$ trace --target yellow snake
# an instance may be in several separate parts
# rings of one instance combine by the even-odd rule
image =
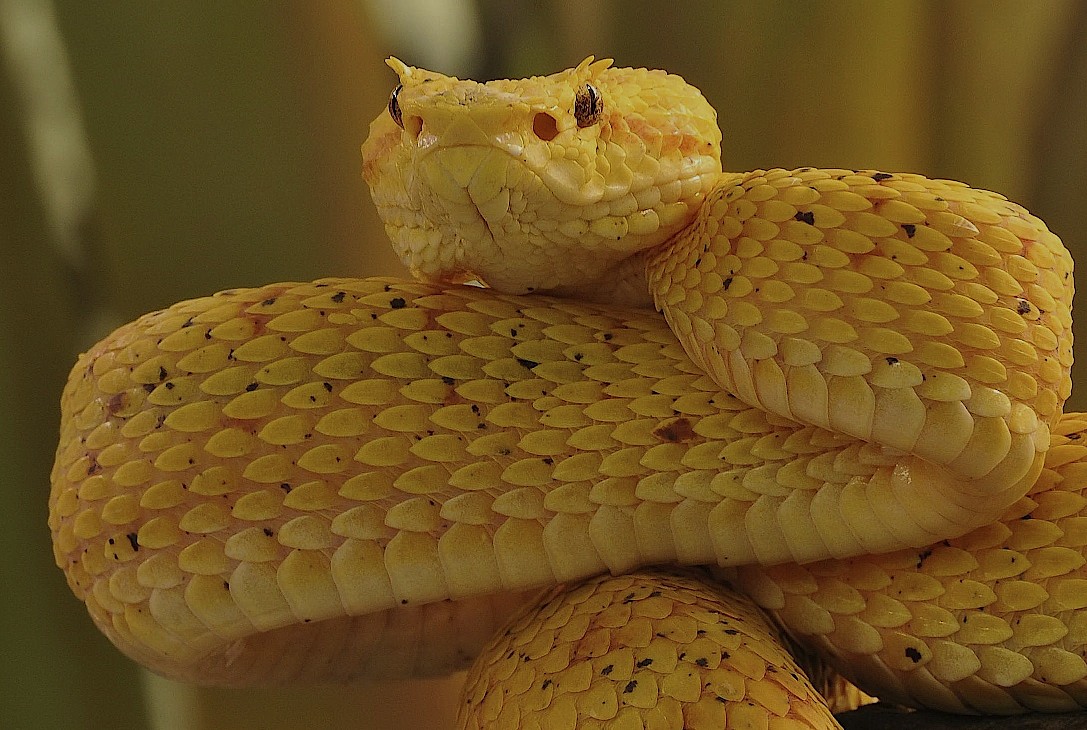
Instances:
[[[128,655],[167,677],[231,685],[444,672],[472,665],[458,720],[463,727],[828,728],[838,725],[781,642],[781,632],[877,697],[918,707],[997,714],[1087,708],[1087,447],[1087,417],[1060,412],[1070,390],[1072,260],[1044,223],[998,195],[916,175],[811,169],[723,173],[715,114],[699,92],[674,75],[589,61],[553,76],[477,84],[390,62],[401,81],[363,148],[364,173],[395,247],[420,281],[337,279],[229,291],[150,314],[116,331],[79,359],[65,390],[49,517],[57,563],[99,627]]]

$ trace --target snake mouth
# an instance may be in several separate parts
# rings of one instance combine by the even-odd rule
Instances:
[[[472,211],[485,225],[489,234],[493,235],[489,225],[499,223],[510,214],[510,168],[520,163],[517,157],[499,148],[470,145],[459,145],[436,150],[427,156],[433,159],[422,164],[429,170],[441,170],[441,178],[430,178],[430,188],[439,196],[456,206],[463,205],[466,219]],[[460,216],[453,215],[452,220],[460,222]]]
[[[503,271],[521,261],[544,256],[547,240],[531,223],[537,207],[524,205],[526,200],[552,200],[538,173],[512,147],[478,144],[435,145],[418,151],[405,173],[406,210],[418,211],[412,218],[416,227],[398,236],[397,247],[401,258],[415,274],[432,281],[459,282],[477,279],[508,292],[528,292],[546,286],[546,282],[510,281]]]

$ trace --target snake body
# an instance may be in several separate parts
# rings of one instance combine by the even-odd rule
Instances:
[[[420,281],[336,279],[231,291],[149,314],[109,336],[78,360],[65,391],[50,507],[56,559],[97,624],[124,652],[162,674],[191,681],[236,684],[450,671],[475,661],[460,717],[464,727],[835,727],[828,710],[779,644],[779,628],[872,694],[920,707],[990,714],[1087,708],[1087,515],[1082,416],[1060,413],[1071,386],[1071,259],[1043,222],[998,195],[915,175],[811,169],[721,173],[719,133],[709,104],[677,76],[590,61],[554,76],[477,85],[390,62],[402,81],[363,149],[364,172],[394,244]],[[673,565],[718,566],[718,574],[643,572]],[[456,284],[484,280],[490,290]]]

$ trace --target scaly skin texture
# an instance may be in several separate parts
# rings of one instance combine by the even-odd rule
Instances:
[[[734,584],[766,609],[806,647],[828,659],[836,669],[863,687],[878,688],[881,699],[956,713],[1011,714],[1026,709],[1042,712],[1060,712],[1087,705],[1087,618],[1087,446],[1082,443],[1087,427],[1083,414],[1066,414],[1056,429],[1044,470],[1028,495],[1010,507],[999,521],[957,539],[942,541],[928,548],[805,565],[752,566],[740,568]]]
[[[651,313],[546,299],[503,296],[480,290],[371,279],[276,285],[182,303],[120,329],[81,358],[67,387],[49,512],[57,560],[97,624],[125,653],[161,673],[194,682],[234,685],[443,671],[466,665],[533,586],[664,562],[717,562],[710,520],[809,482],[813,473],[841,483],[872,469],[874,451],[812,428],[789,426],[718,392],[686,356],[663,322]],[[1084,703],[1083,565],[1087,542],[1080,416],[1068,415],[1033,495],[1008,509],[1002,522],[932,548],[799,567],[743,568],[739,582],[787,628],[848,662],[870,692],[948,708],[946,682],[967,707],[1005,711],[1042,706],[1039,693],[1055,695],[1043,705],[1066,709]],[[960,633],[961,617],[980,613],[1020,629],[975,635]],[[976,605],[962,610],[964,580]]]
[[[75,365],[66,391],[49,509],[56,559],[99,627],[127,654],[165,675],[202,683],[239,684],[450,671],[480,656],[460,714],[464,726],[573,726],[719,727],[722,713],[733,726],[835,727],[806,678],[754,683],[787,661],[776,638],[749,604],[703,575],[628,574],[655,565],[719,565],[785,632],[877,696],[952,711],[1007,713],[1087,707],[1086,531],[1080,416],[1060,415],[1071,386],[1071,260],[1057,237],[1020,207],[996,195],[918,176],[831,170],[720,172],[718,133],[709,104],[679,77],[588,62],[555,76],[480,85],[392,63],[403,83],[364,147],[364,171],[395,246],[415,273],[435,283],[344,279],[228,292],[147,315],[100,342]],[[702,621],[722,663],[691,668],[667,629]],[[608,674],[592,673],[601,651],[623,654]],[[744,619],[743,642],[711,627]],[[452,284],[479,277],[500,293]],[[527,646],[522,668],[505,656]]]
[[[622,727],[679,728],[770,727],[795,730],[835,726],[830,711],[759,612],[748,601],[721,584],[715,586],[693,574],[646,572],[627,576],[595,578],[522,612],[498,635],[469,674],[459,721],[465,728],[592,728]]]
[[[719,392],[688,358],[657,314],[545,298],[498,297],[482,290],[372,279],[271,286],[182,303],[124,327],[81,359],[64,394],[61,446],[54,472],[53,525],[59,561],[107,633],[151,644],[149,661],[159,672],[198,681],[213,678],[197,663],[210,652],[232,652],[238,682],[257,679],[238,657],[242,644],[224,644],[263,630],[310,621],[490,596],[662,563],[742,565],[759,545],[809,547],[786,533],[791,502],[783,486],[845,500],[831,529],[879,546],[886,529],[853,503],[869,492],[893,491],[897,472],[911,471],[913,457],[895,457],[816,428],[784,424]],[[428,659],[409,671],[443,671],[475,653],[466,648],[461,657]],[[936,479],[924,486],[926,499],[947,501]],[[969,503],[946,510],[966,521],[974,512]],[[340,660],[336,674],[363,672]],[[333,571],[316,585],[315,566]]]

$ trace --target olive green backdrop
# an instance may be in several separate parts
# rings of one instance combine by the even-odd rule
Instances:
[[[720,113],[727,169],[812,165],[923,172],[1003,192],[1043,217],[1082,261],[1087,258],[1087,3],[1075,0],[911,2],[624,2],[620,0],[400,2],[112,2],[0,0],[0,29],[33,30],[35,17],[56,35],[56,49],[32,32],[1,36],[0,85],[0,726],[15,728],[161,728],[444,727],[452,717],[457,680],[282,692],[197,691],[146,678],[97,634],[53,565],[45,516],[59,392],[76,354],[117,324],[174,301],[228,287],[335,274],[397,273],[359,174],[358,148],[394,81],[380,59],[395,52],[409,62],[476,77],[518,76],[564,69],[589,54],[614,57],[619,64],[665,67],[701,87]],[[404,9],[432,5],[414,18]],[[1083,389],[1071,405],[1087,406]]]

